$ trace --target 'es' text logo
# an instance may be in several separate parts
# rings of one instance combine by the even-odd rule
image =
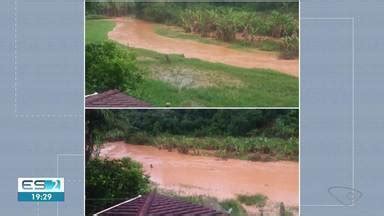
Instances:
[[[64,192],[64,179],[62,178],[18,178],[18,192]]]

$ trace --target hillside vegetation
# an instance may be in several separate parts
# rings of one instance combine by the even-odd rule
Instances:
[[[92,140],[88,140],[90,144],[101,144],[107,141],[125,140],[129,144],[153,145],[170,151],[175,150],[181,153],[201,155],[207,154],[225,158],[235,158],[258,161],[283,160],[298,160],[298,110],[292,110],[141,110],[107,111],[91,110],[87,111],[88,127],[92,129],[88,134],[92,136]]]

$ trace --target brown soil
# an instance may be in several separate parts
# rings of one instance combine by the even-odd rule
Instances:
[[[137,48],[143,48],[167,54],[182,54],[188,58],[195,58],[213,62],[217,62],[245,68],[265,68],[274,70],[297,77],[298,75],[298,60],[287,60],[279,59],[276,53],[263,51],[253,52],[249,52],[232,49],[226,46],[201,43],[196,41],[164,37],[156,34],[154,30],[155,24],[141,20],[130,18],[115,18],[116,25],[114,29],[107,34],[109,38],[122,44]]]
[[[151,146],[127,144],[123,142],[106,143],[100,150],[100,156],[104,158],[117,159],[125,157],[129,157],[139,162],[143,165],[145,171],[153,182],[163,189],[170,190],[187,195],[206,195],[215,197],[220,200],[234,198],[239,194],[255,194],[260,193],[268,196],[269,201],[276,203],[283,202],[288,206],[298,206],[298,174],[299,170],[297,162],[282,161],[274,162],[255,162],[231,159],[225,160],[213,157],[187,155],[156,148]]]

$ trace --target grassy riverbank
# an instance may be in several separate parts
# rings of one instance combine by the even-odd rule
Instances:
[[[149,50],[130,48],[122,46],[127,52],[131,52],[136,55],[136,59],[144,78],[143,82],[139,84],[136,90],[128,92],[130,94],[157,106],[232,106],[236,103],[236,106],[297,106],[298,102],[298,79],[269,69],[248,69],[231,66],[218,63],[212,63],[197,59],[190,59],[186,58],[181,55],[165,55]],[[107,33],[112,30],[115,24],[111,20],[97,19],[86,19],[86,43],[96,43],[107,41]]]
[[[144,134],[134,134],[125,141],[134,144],[139,144],[152,145],[162,149],[166,149],[170,151],[175,150],[181,153],[197,155],[206,155],[215,156],[223,158],[233,158],[256,161],[290,160],[298,160],[298,140],[294,138],[287,139],[260,137],[193,137],[169,135],[150,137]]]

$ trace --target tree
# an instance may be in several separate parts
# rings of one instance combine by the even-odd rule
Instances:
[[[105,127],[106,126],[108,121],[108,116],[107,111],[101,110],[87,110],[86,112],[85,133],[85,158],[86,162],[88,162],[93,152],[95,143],[96,143],[97,131],[104,131],[109,129]],[[104,127],[106,128],[102,128],[100,127]]]
[[[129,120],[124,119],[119,112],[114,112],[110,110],[86,110],[85,134],[85,154],[86,162],[88,162],[94,152],[95,145],[104,142],[106,138],[105,138],[108,131],[117,129],[126,132],[132,130],[132,128],[128,121]]]
[[[116,89],[122,91],[135,90],[139,84],[143,81],[143,76],[136,64],[136,58],[134,54],[112,42],[105,42],[101,43],[91,43],[86,45],[86,93],[89,94],[96,92],[102,92],[107,90]]]
[[[138,195],[140,194],[144,194],[149,191],[149,177],[144,174],[142,167],[139,163],[135,162],[128,158],[125,158],[120,160],[107,160],[93,159],[88,162],[86,168],[86,209],[87,215],[91,215],[96,212]]]

